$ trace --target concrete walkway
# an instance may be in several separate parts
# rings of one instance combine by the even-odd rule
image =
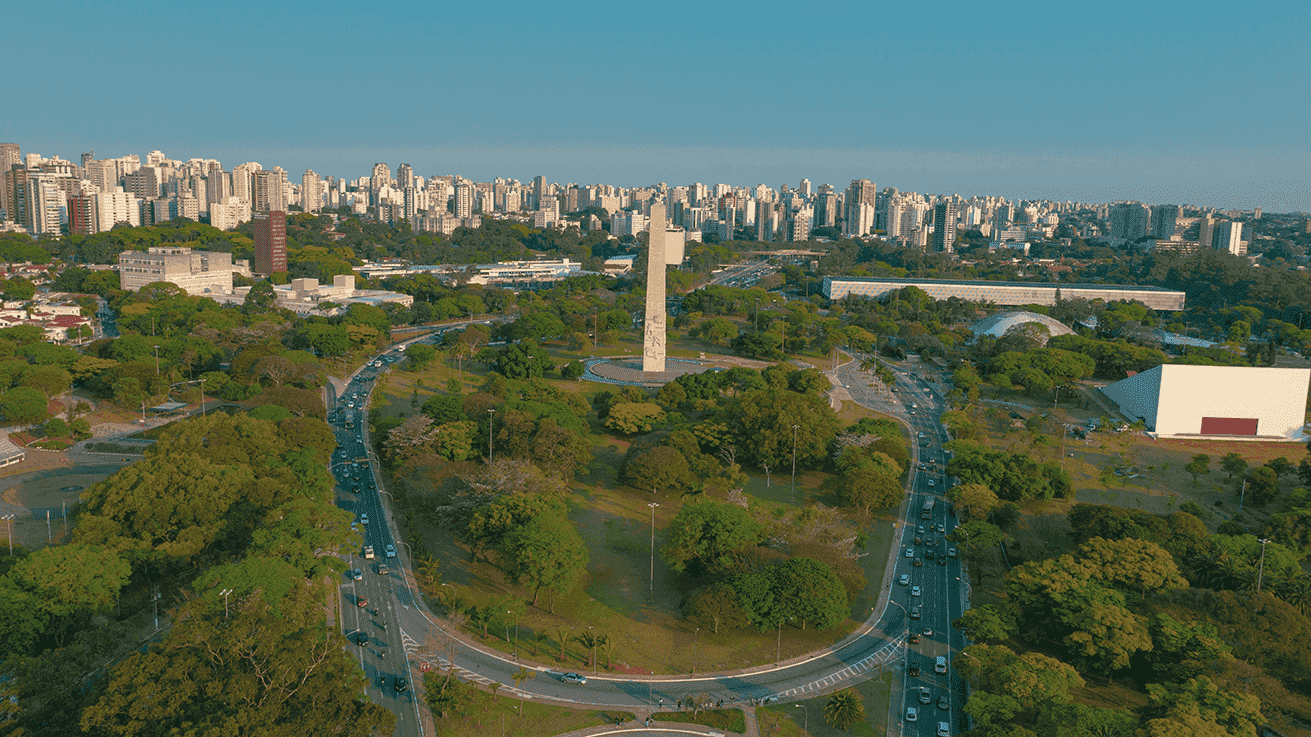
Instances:
[[[724,737],[760,737],[759,729],[754,707],[738,707],[744,712],[746,731],[742,733],[720,730],[702,725],[677,722],[661,721],[653,718],[649,725],[645,722],[655,711],[669,711],[642,707],[623,710],[636,714],[636,719],[619,725],[600,725],[558,734],[553,737],[595,737],[599,735],[616,735],[620,734],[633,736],[650,735],[718,735]]]

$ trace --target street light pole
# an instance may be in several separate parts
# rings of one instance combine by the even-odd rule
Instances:
[[[802,708],[804,716],[803,725],[803,732],[808,735],[808,709],[805,704],[794,704],[794,708]]]
[[[592,656],[593,672],[595,676],[597,673],[596,650],[597,641],[596,634],[594,631],[590,638],[592,642]],[[588,630],[594,630],[594,626],[589,626]]]
[[[693,659],[692,666],[691,675],[695,676],[697,661],[697,649],[699,630],[698,626],[694,631]]]
[[[795,488],[796,466],[796,456],[797,432],[799,425],[793,423],[792,428],[794,432],[794,439],[792,455],[792,487],[791,492],[793,501],[795,502]]]
[[[158,377],[160,372],[159,365],[158,348],[160,347],[157,345],[153,345],[156,368],[156,373]]]
[[[12,532],[12,521],[16,515],[13,514],[3,515],[3,519],[6,521],[7,531],[7,535],[9,547],[9,554],[11,558],[13,555]]]
[[[493,459],[493,424],[495,408],[488,408],[489,418],[489,465]]]
[[[226,589],[220,592],[224,597],[225,603],[225,619],[227,619],[229,615],[229,610],[228,606],[229,596],[233,591],[232,589]]]
[[[515,637],[513,645],[513,654],[517,661],[517,647],[519,631],[519,626],[516,613],[508,609],[506,614],[514,616],[515,624]],[[507,638],[508,640],[508,633]]]
[[[199,380],[201,392],[201,400],[202,416],[206,415],[205,414],[205,399],[204,384],[206,380],[202,378]]]
[[[654,501],[647,504],[651,509],[650,556],[650,576],[649,595],[653,598],[654,572],[654,533],[655,509],[660,505]]]
[[[1261,539],[1257,541],[1260,542],[1262,546],[1262,550],[1259,569],[1258,582],[1256,592],[1259,595],[1261,588],[1263,576],[1263,569],[1266,545],[1272,541],[1268,539]]]

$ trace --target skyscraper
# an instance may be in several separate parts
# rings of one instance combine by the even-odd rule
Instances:
[[[1110,209],[1111,237],[1129,240],[1135,240],[1146,236],[1150,227],[1151,215],[1150,208],[1140,203],[1131,202],[1115,204]]]
[[[815,198],[815,208],[814,227],[832,227],[836,224],[837,208],[837,193],[821,191]]]
[[[254,235],[255,247],[251,267],[253,273],[267,276],[274,273],[287,271],[286,244],[286,211],[274,210],[254,213]]]
[[[1246,249],[1241,240],[1243,227],[1241,222],[1231,221],[1221,221],[1215,224],[1213,231],[1213,238],[1211,246],[1216,250],[1239,256],[1246,255]],[[1204,248],[1208,244],[1199,244]]]
[[[319,177],[313,170],[307,169],[302,177],[301,188],[301,207],[304,212],[315,212],[320,208],[322,197],[322,187]]]
[[[467,182],[461,182],[455,186],[454,203],[454,213],[457,218],[463,219],[472,217],[473,213],[473,186]]]
[[[877,191],[875,183],[867,179],[853,180],[846,193],[843,234],[849,237],[857,237],[867,234],[873,224],[875,210],[877,202]],[[868,211],[864,210],[861,206],[868,206]]]
[[[415,179],[411,165],[405,163],[399,164],[397,175],[397,184],[399,188],[411,187],[415,186]]]
[[[12,143],[0,143],[0,184],[3,184],[4,173],[11,171],[13,166],[22,164],[22,160],[19,145]],[[4,214],[4,219],[17,220],[12,203],[12,192],[10,187],[0,185],[0,209]]]
[[[1183,212],[1178,205],[1158,205],[1151,208],[1151,235],[1160,239],[1169,239],[1176,234],[1176,222]]]
[[[251,180],[252,210],[259,212],[286,211],[287,204],[285,194],[286,173],[279,166],[271,170],[261,170],[253,172]]]
[[[546,194],[546,184],[543,175],[537,175],[533,181],[533,189],[532,194],[533,198],[532,205],[533,209],[542,210],[542,203],[543,199]]]
[[[934,210],[934,230],[931,243],[934,251],[944,253],[952,253],[956,236],[956,204],[952,199],[938,203]]]

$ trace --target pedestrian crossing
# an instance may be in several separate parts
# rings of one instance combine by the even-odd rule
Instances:
[[[863,675],[873,669],[882,667],[892,659],[905,641],[906,636],[903,634],[887,643],[877,651],[861,660],[825,677],[801,686],[777,693],[778,698],[799,696],[825,691],[843,681]]]

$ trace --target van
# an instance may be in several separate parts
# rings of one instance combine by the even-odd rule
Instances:
[[[937,656],[935,659],[935,673],[944,674],[947,672],[947,660],[945,656]]]

